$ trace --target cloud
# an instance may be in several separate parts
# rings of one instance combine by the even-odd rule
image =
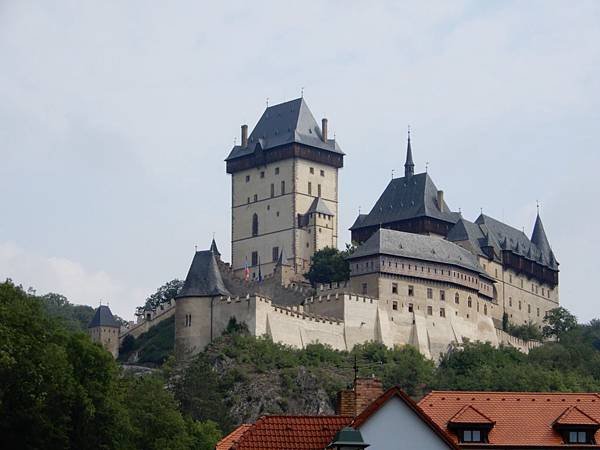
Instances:
[[[24,288],[33,287],[39,296],[51,292],[59,293],[65,295],[71,303],[80,304],[97,305],[99,301],[110,303],[112,311],[122,317],[131,319],[135,306],[142,304],[149,290],[138,288],[132,288],[112,277],[105,271],[96,271],[88,270],[79,263],[62,257],[50,257],[29,252],[11,242],[0,242],[0,279],[10,278],[17,284],[23,284]]]

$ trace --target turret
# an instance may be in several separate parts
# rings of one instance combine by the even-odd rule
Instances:
[[[119,339],[120,325],[115,319],[108,305],[100,305],[96,310],[94,315],[88,326],[88,333],[93,341],[100,344],[116,358],[118,356],[119,348]]]

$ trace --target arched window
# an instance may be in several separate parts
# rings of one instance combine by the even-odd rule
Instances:
[[[455,296],[455,303],[458,304],[459,304],[460,300],[459,293],[456,293]]]
[[[252,236],[257,236],[258,234],[258,215],[255,213],[254,212],[252,219]]]

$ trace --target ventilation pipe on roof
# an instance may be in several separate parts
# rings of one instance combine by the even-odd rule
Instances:
[[[325,118],[323,118],[322,121],[322,138],[323,142],[327,142],[328,136],[327,138],[328,126],[328,120]]]
[[[247,147],[248,143],[248,126],[245,124],[241,126],[241,146],[243,147]]]
[[[437,203],[438,207],[441,212],[444,212],[444,193],[442,190],[438,190],[437,193]]]

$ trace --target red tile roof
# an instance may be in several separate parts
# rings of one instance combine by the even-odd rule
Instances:
[[[263,416],[256,423],[246,430],[231,448],[235,450],[322,450],[330,443],[337,432],[352,421],[352,417],[340,416]]]
[[[489,424],[493,426],[494,422],[471,405],[467,405],[457,412],[449,421],[449,423],[456,424]]]
[[[447,432],[456,443],[456,435],[448,429],[448,424],[454,416],[467,406],[471,406],[495,423],[488,436],[489,445],[513,445],[547,447],[563,445],[560,433],[553,428],[555,421],[564,414],[569,407],[575,407],[586,416],[596,421],[600,421],[600,395],[592,393],[531,393],[509,392],[469,392],[435,391],[426,396],[419,402],[419,406],[436,424]],[[571,411],[564,420],[580,421],[585,419],[575,411]],[[596,432],[596,442],[600,442],[600,433]]]
[[[574,406],[566,409],[557,419],[554,423],[557,425],[583,425],[600,426],[600,423],[595,419],[591,417],[576,406]]]
[[[437,424],[405,393],[399,387],[392,387],[384,393],[372,403],[358,416],[354,420],[351,425],[353,427],[358,429],[377,411],[388,401],[393,398],[396,397],[405,403],[425,424],[431,428],[433,432],[439,436],[451,449],[459,449],[449,435]]]
[[[253,426],[250,424],[242,424],[218,442],[216,446],[216,450],[230,450],[231,448],[248,429]]]

